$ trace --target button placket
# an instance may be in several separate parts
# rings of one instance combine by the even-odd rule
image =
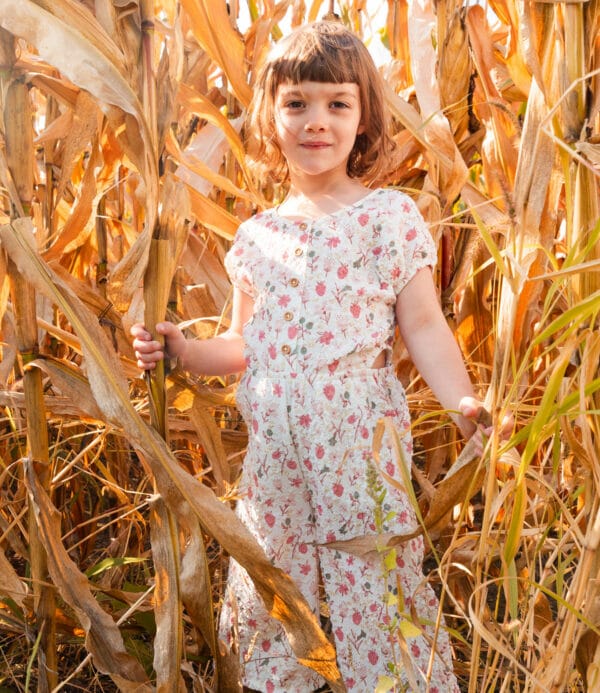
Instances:
[[[306,271],[306,256],[305,247],[308,241],[308,235],[305,233],[309,225],[305,222],[295,223],[295,230],[303,232],[301,240],[296,236],[296,246],[292,245],[292,251],[296,261],[292,263],[292,270],[297,275],[290,278],[287,283],[289,287],[296,290],[291,292],[291,301],[289,306],[282,316],[288,325],[286,329],[285,336],[290,341],[281,345],[280,350],[285,356],[297,351],[297,344],[301,331],[292,322],[298,313],[298,307],[301,302],[302,283],[301,279],[304,275]]]

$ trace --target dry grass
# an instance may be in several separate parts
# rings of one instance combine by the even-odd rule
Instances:
[[[175,690],[178,683],[194,691],[235,691],[233,664],[218,651],[214,628],[229,553],[243,563],[288,630],[303,633],[298,651],[340,691],[331,647],[294,586],[265,557],[229,509],[245,443],[232,379],[191,379],[179,372],[145,382],[138,376],[127,334],[132,322],[166,314],[201,339],[227,327],[230,289],[221,261],[239,223],[275,193],[253,187],[245,167],[241,117],[250,97],[252,76],[271,36],[331,11],[330,2],[245,3],[197,0],[117,3],[70,0],[4,0],[0,3],[1,99],[0,311],[2,336],[0,453],[0,686],[10,690]],[[386,182],[403,187],[418,198],[439,248],[438,284],[445,311],[496,421],[511,408],[519,424],[507,445],[492,437],[484,455],[442,484],[462,445],[397,345],[398,374],[408,386],[419,450],[416,496],[431,544],[430,580],[441,592],[455,648],[455,666],[465,691],[594,691],[600,687],[599,513],[600,203],[600,13],[598,0],[566,4],[493,1],[489,11],[448,2],[415,6],[389,1],[373,25],[359,0],[332,4],[342,20],[373,43],[384,41],[390,57],[382,66],[402,158]],[[275,594],[289,607],[277,613]]]

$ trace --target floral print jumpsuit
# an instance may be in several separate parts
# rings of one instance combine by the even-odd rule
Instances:
[[[319,580],[323,582],[340,669],[348,691],[373,692],[380,676],[389,673],[388,663],[402,660],[385,627],[392,617],[383,594],[396,589],[399,577],[405,611],[414,612],[423,624],[435,624],[439,603],[422,574],[423,538],[411,539],[397,551],[397,572],[386,586],[380,555],[368,559],[327,547],[328,542],[376,534],[373,499],[366,481],[374,428],[381,417],[391,417],[403,440],[405,460],[411,457],[410,420],[404,392],[391,367],[372,368],[379,353],[391,351],[394,336],[396,296],[420,268],[436,263],[435,245],[412,199],[396,190],[378,188],[356,203],[311,222],[285,219],[273,208],[242,223],[225,261],[232,282],[254,299],[254,315],[244,327],[247,367],[238,390],[238,405],[250,431],[236,511],[274,563],[292,577],[315,612],[319,614]],[[220,632],[231,644],[234,632],[238,639],[246,686],[267,693],[309,693],[324,683],[320,676],[296,661],[280,623],[269,617],[246,572],[232,560]],[[441,693],[459,691],[452,671],[449,641],[445,630],[437,633],[431,678],[425,683],[432,646],[431,627],[423,626],[424,634],[406,640],[420,690]],[[388,486],[382,514],[389,515],[385,531],[404,533],[417,525],[406,493]],[[389,440],[383,442],[379,463],[390,476],[400,477]]]

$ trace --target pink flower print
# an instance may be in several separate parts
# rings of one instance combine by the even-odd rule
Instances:
[[[393,462],[391,461],[387,461],[385,469],[386,469],[386,473],[390,476],[394,476],[395,472],[395,466]]]
[[[354,424],[356,422],[357,418],[356,414],[352,414],[347,418],[347,422],[350,424]]]
[[[403,202],[401,206],[402,210],[404,213],[408,214],[411,212],[411,208],[409,204],[407,202]]]
[[[334,532],[333,531],[329,531],[326,536],[326,542],[332,542],[336,540],[336,536]]]
[[[352,620],[355,625],[359,625],[361,623],[362,619],[362,615],[359,611],[355,611],[352,616]]]
[[[421,651],[419,647],[416,643],[412,643],[411,646],[411,651],[414,657],[416,658],[420,657],[421,653]]]
[[[251,628],[255,628],[257,627],[257,623],[256,619],[251,618],[249,619],[248,620],[248,626]]]
[[[281,385],[278,383],[276,383],[273,388],[273,392],[275,396],[280,397],[281,397],[283,393],[283,389]]]
[[[281,456],[281,452],[280,450],[276,450],[272,455],[272,458],[278,460]]]
[[[310,564],[306,563],[305,563],[300,566],[300,570],[301,574],[306,575],[310,574],[311,570],[311,568]]]
[[[355,687],[356,683],[354,679],[352,678],[345,680],[345,682],[346,688],[350,689]]]
[[[343,595],[347,595],[349,593],[349,589],[347,585],[345,584],[339,584],[337,588],[337,592]]]
[[[336,638],[339,642],[343,642],[344,640],[344,633],[342,629],[343,628],[338,628],[335,630],[335,634]]]
[[[319,343],[327,345],[331,343],[331,342],[334,338],[334,334],[329,331],[325,331],[327,332],[323,332],[319,338]]]
[[[302,542],[298,547],[298,551],[302,554],[306,554],[308,550],[308,547],[306,543],[304,542]]]
[[[378,246],[374,248],[372,252],[376,257],[382,254],[382,250],[381,246]]]
[[[333,398],[335,394],[335,388],[333,384],[327,384],[323,389],[323,393],[330,402]]]
[[[288,337],[289,339],[293,339],[297,336],[298,332],[298,327],[296,326],[290,326],[288,329]]]
[[[317,444],[316,452],[315,452],[317,459],[322,459],[325,453],[325,450],[323,445],[319,444],[318,446]]]
[[[303,427],[307,427],[309,426],[311,422],[311,418],[309,414],[304,414],[300,416],[299,420],[299,424]]]
[[[368,658],[369,662],[373,665],[377,664],[379,657],[377,653],[373,650],[368,651]]]
[[[369,220],[369,215],[366,213],[362,213],[364,214],[359,215],[358,220],[359,224],[364,227],[368,222]]]
[[[355,319],[359,317],[361,310],[360,305],[356,303],[353,303],[350,308],[350,311],[352,315]]]
[[[402,569],[403,568],[405,567],[405,562],[401,555],[398,555],[396,559],[396,563],[397,567]]]
[[[342,496],[344,492],[344,488],[342,484],[338,483],[335,483],[332,489],[335,496],[340,497]]]
[[[271,643],[270,640],[266,639],[267,640],[263,640],[261,644],[262,649],[264,652],[268,652],[269,651],[271,647]]]
[[[287,467],[292,470],[295,470],[297,467],[297,462],[293,459],[288,459],[286,463]]]
[[[335,248],[339,245],[340,241],[339,237],[335,236],[330,238],[329,238],[327,242],[328,247],[333,248]]]
[[[312,471],[313,468],[311,460],[307,458],[303,460],[303,463],[305,467],[308,471]]]
[[[352,572],[346,571],[345,574],[346,578],[348,581],[350,585],[354,586],[355,584],[355,578]]]
[[[369,430],[366,426],[362,426],[361,431],[361,435],[363,439],[367,439],[369,436]]]
[[[395,279],[399,278],[400,274],[400,268],[396,266],[392,269],[391,275],[393,279]]]
[[[339,364],[339,358],[328,365],[328,369],[330,374],[332,374],[336,371]]]
[[[284,307],[285,307],[290,303],[291,299],[289,295],[281,295],[278,301],[278,305]]]
[[[378,609],[378,605],[375,603],[371,603],[370,607],[369,605],[369,611],[370,609],[371,613],[375,613]]]
[[[258,337],[260,342],[263,342],[266,336],[265,332],[262,330],[260,330],[259,333],[259,337]]]
[[[267,512],[264,517],[264,519],[267,525],[271,528],[274,526],[276,519],[273,513],[269,512]]]
[[[254,418],[252,420],[252,428],[254,433],[257,434],[259,429],[259,425],[257,420],[258,419]]]
[[[407,233],[405,237],[407,241],[411,241],[416,237],[417,233],[416,229],[413,226]]]
[[[267,681],[266,686],[266,693],[273,693],[275,689],[275,686],[273,682],[271,681]]]
[[[337,275],[339,279],[344,279],[348,274],[348,266],[343,264],[338,267],[337,271]]]
[[[268,353],[270,358],[273,360],[276,358],[277,352],[276,348],[274,344],[270,344],[268,348]]]
[[[319,281],[316,285],[316,292],[318,296],[322,296],[325,294],[326,290],[326,283],[322,281]]]

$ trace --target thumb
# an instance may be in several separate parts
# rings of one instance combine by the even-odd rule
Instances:
[[[464,417],[469,418],[476,418],[483,406],[482,402],[474,397],[470,396],[465,396],[460,400],[458,408],[460,412]]]

